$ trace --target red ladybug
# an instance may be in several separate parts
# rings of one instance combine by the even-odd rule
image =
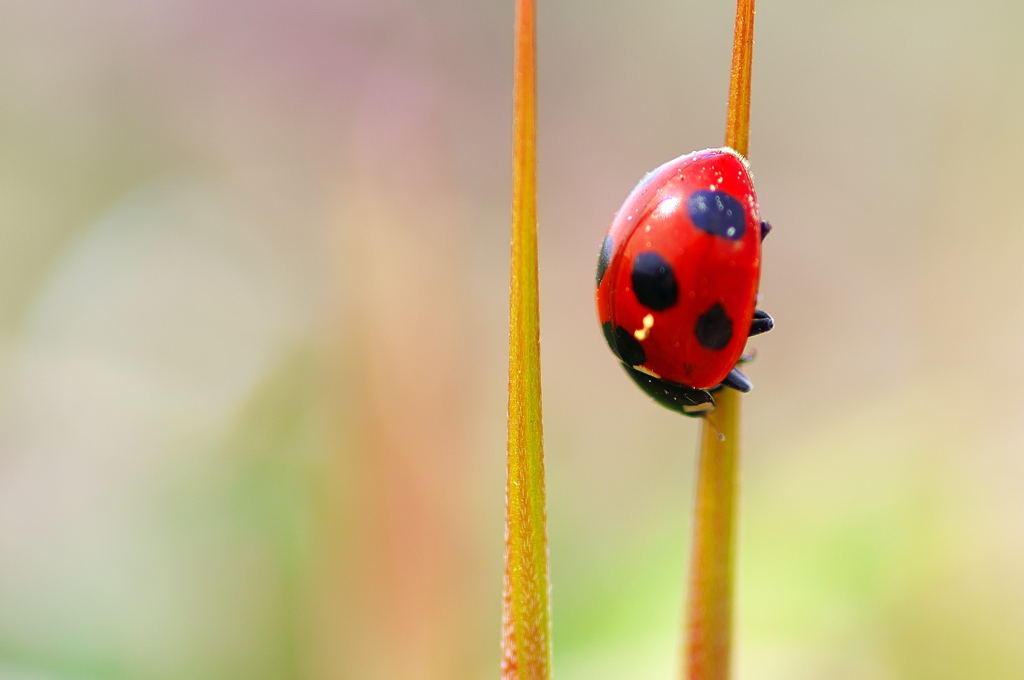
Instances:
[[[652,171],[638,184],[617,213],[602,246],[597,269],[597,309],[606,340],[632,379],[650,396],[668,408],[690,416],[704,415],[715,409],[712,391],[724,385],[747,393],[752,384],[737,368],[747,337],[772,330],[772,317],[755,307],[760,275],[761,243],[771,226],[761,220],[747,160],[728,147],[694,152],[671,161]]]

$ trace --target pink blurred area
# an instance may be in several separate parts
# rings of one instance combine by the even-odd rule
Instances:
[[[497,677],[499,657],[510,189],[512,4],[377,2],[35,2],[0,3],[0,678],[311,678],[446,680]],[[755,343],[754,392],[745,400],[737,664],[744,678],[1018,678],[1022,675],[1024,419],[1021,296],[1024,222],[1015,199],[1021,182],[1024,8],[1004,2],[813,3],[761,2],[757,16],[751,154],[763,213],[776,227],[766,244],[761,300],[778,327]],[[654,406],[629,383],[604,346],[593,308],[593,275],[600,241],[617,206],[644,172],[684,152],[722,143],[733,8],[729,3],[543,3],[539,3],[541,314],[556,674],[561,680],[673,676],[697,426]]]

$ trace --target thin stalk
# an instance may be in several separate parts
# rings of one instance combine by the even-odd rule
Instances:
[[[694,517],[693,538],[689,583],[685,677],[691,680],[727,680],[730,675],[734,558],[735,517],[738,461],[740,446],[740,401],[739,392],[726,388],[716,394],[716,410],[706,418],[702,431]]]
[[[689,680],[728,680],[730,675],[734,571],[735,522],[741,422],[739,393],[726,387],[716,394],[716,410],[704,419],[699,456],[687,614],[684,673],[683,677]],[[738,0],[736,16],[725,143],[744,156],[748,155],[754,13],[754,0]]]
[[[551,663],[548,565],[541,407],[536,209],[536,84],[534,0],[517,0],[514,92],[512,243],[511,266],[507,484],[506,491],[506,542],[503,605],[502,680],[549,680]]]
[[[755,10],[755,0],[738,0],[735,24],[733,56],[732,61],[725,144],[738,152],[745,157],[748,155],[753,41]]]

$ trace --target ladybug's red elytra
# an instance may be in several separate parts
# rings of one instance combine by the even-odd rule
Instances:
[[[642,179],[618,211],[603,243],[597,267],[597,310],[607,343],[633,380],[652,398],[671,409],[689,416],[705,415],[714,409],[713,391],[724,386],[747,392],[752,384],[736,367],[749,336],[772,330],[772,317],[755,307],[760,275],[761,243],[771,226],[761,220],[749,167],[745,159],[729,147],[695,152],[665,163]]]

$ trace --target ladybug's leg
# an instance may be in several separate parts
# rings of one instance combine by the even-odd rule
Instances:
[[[737,368],[732,369],[719,386],[712,389],[717,389],[723,386],[729,387],[744,393],[749,392],[752,388],[752,382]],[[755,310],[748,336],[755,336],[772,330],[774,326],[773,318],[762,310]],[[742,355],[737,365],[754,360],[752,355]]]
[[[721,385],[729,387],[743,393],[749,392],[752,388],[752,384],[749,379],[738,368],[734,368],[723,380]]]
[[[655,377],[626,364],[622,364],[627,373],[639,387],[659,404],[669,409],[685,415],[695,417],[705,415],[713,411],[715,407],[714,399],[708,390],[694,388]]]
[[[762,310],[755,310],[748,336],[755,336],[772,330],[774,326],[774,322],[771,316]]]
[[[749,392],[752,388],[752,383],[738,368],[734,368],[723,380],[719,386],[712,389],[717,389],[723,386],[729,387],[744,393]],[[771,316],[762,310],[755,310],[748,336],[754,336],[773,330],[774,322]],[[738,364],[747,363],[753,359],[753,355],[742,355]]]
[[[762,221],[760,224],[761,230],[761,240],[763,241],[770,231],[771,231],[772,227],[770,223],[766,221]]]

